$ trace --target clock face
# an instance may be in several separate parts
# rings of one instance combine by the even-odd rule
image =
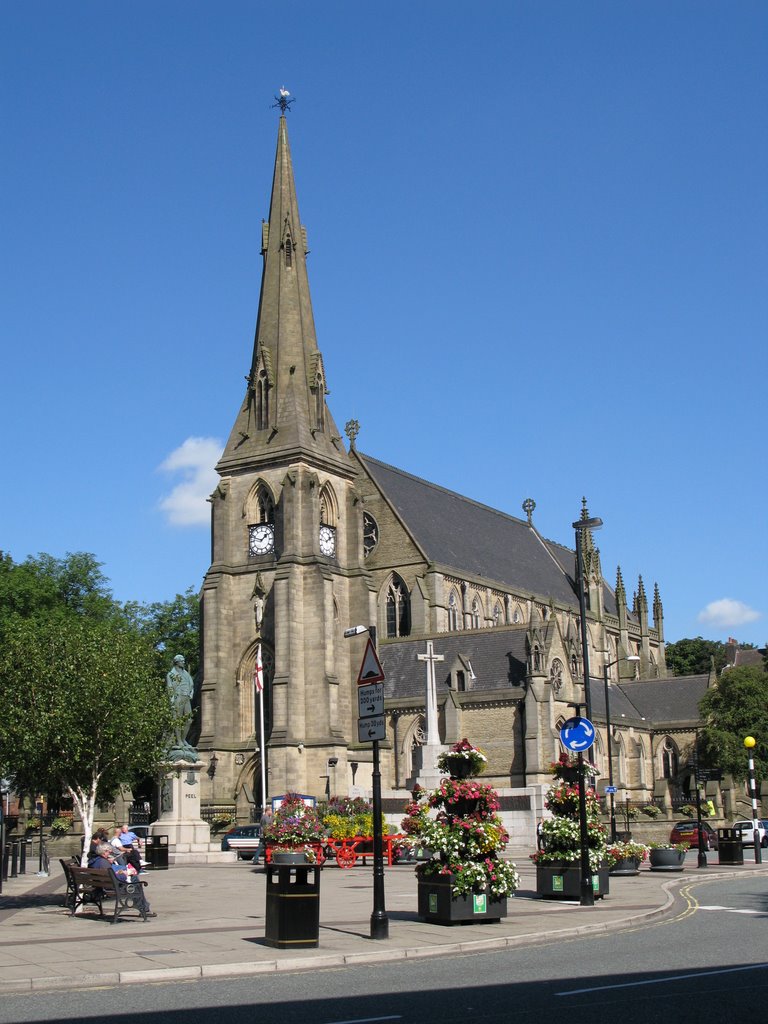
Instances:
[[[330,556],[335,553],[336,541],[335,529],[326,525],[321,525],[319,532],[319,544],[320,550],[323,555]]]
[[[269,553],[274,550],[274,525],[267,523],[261,524],[249,527],[249,554],[254,555],[261,555]]]
[[[378,525],[372,515],[364,511],[363,516],[363,543],[365,556],[369,555],[377,545],[379,537]]]

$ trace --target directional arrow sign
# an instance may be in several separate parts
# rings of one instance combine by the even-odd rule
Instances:
[[[369,718],[375,716],[381,716],[384,712],[384,686],[382,682],[358,687],[359,718]]]
[[[384,672],[372,641],[369,636],[367,643],[357,682],[361,685],[383,681],[385,677]]]
[[[585,750],[591,747],[595,739],[595,730],[593,725],[587,718],[576,716],[565,721],[560,731],[560,738],[566,748],[576,752]]]
[[[385,739],[386,735],[385,720],[383,716],[358,719],[358,736],[359,742],[364,743],[376,741]]]

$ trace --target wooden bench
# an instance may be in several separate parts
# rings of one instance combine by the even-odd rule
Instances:
[[[67,892],[65,896],[65,903],[72,917],[79,907],[90,904],[97,905],[100,916],[104,917],[103,902],[110,899],[114,901],[111,923],[115,923],[120,916],[131,911],[136,911],[145,922],[150,914],[150,910],[142,888],[147,884],[135,877],[127,882],[121,882],[110,868],[86,868],[61,860],[67,883]]]

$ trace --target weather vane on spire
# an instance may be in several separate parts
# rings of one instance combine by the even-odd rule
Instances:
[[[279,108],[283,116],[288,110],[289,112],[291,104],[295,102],[295,98],[289,98],[291,94],[283,85],[279,90],[279,94],[274,97],[277,102],[271,106]]]

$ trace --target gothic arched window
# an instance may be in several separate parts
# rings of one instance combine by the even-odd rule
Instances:
[[[285,259],[285,265],[287,269],[292,269],[293,245],[292,240],[290,235],[287,235],[285,241],[284,247]]]
[[[274,523],[274,505],[270,494],[264,486],[260,486],[257,493],[258,522],[263,523]]]
[[[408,591],[404,582],[399,576],[394,575],[387,589],[386,600],[386,621],[388,637],[403,637],[410,635],[410,603]]]
[[[662,748],[662,775],[664,779],[675,779],[679,771],[679,757],[676,745],[669,737],[667,737]]]
[[[325,389],[324,382],[322,376],[318,374],[315,385],[315,426],[318,431],[324,432],[325,420],[324,416],[325,410],[325,403],[324,399]]]
[[[256,382],[255,390],[256,396],[256,429],[261,430],[266,429],[269,424],[269,383],[266,371],[262,368],[259,372]]]
[[[457,631],[459,627],[458,598],[455,591],[452,590],[449,596],[448,605],[448,631]]]
[[[480,607],[480,603],[477,597],[475,597],[472,602],[471,609],[471,627],[475,629],[480,628],[481,620]]]
[[[498,600],[494,606],[493,615],[493,622],[494,626],[500,626],[503,622],[503,612],[500,602],[499,604]]]

